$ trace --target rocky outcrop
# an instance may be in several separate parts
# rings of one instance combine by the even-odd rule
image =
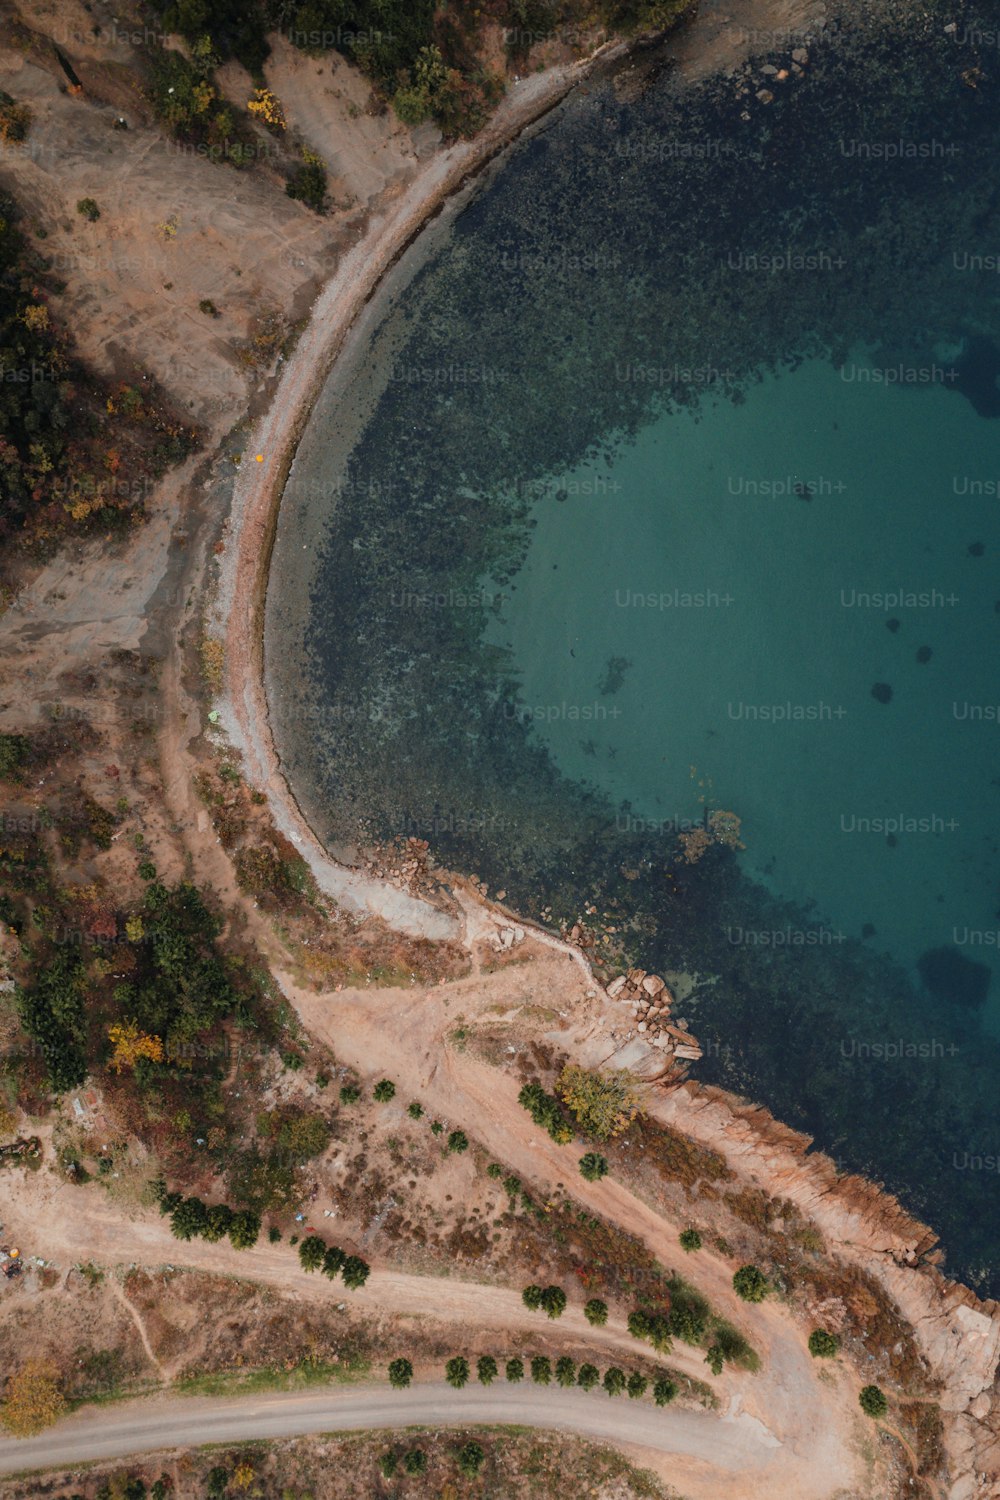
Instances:
[[[646,1042],[660,1051],[665,1058],[676,1059],[684,1063],[700,1059],[703,1054],[697,1039],[689,1032],[685,1019],[673,1020],[671,1016],[674,1000],[663,979],[641,969],[633,969],[613,980],[605,992],[616,1008],[608,1019],[609,1030],[624,1026],[629,1041],[633,1034],[644,1038]]]

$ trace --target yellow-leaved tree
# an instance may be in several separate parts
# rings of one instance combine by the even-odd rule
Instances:
[[[573,1113],[585,1133],[599,1140],[605,1140],[621,1133],[639,1112],[643,1096],[632,1074],[624,1070],[592,1072],[571,1063],[563,1069],[559,1081],[560,1096]]]
[[[134,1020],[112,1024],[108,1034],[114,1049],[110,1065],[118,1073],[127,1068],[133,1068],[141,1057],[156,1062],[162,1062],[164,1055],[164,1047],[160,1038],[142,1031]]]
[[[54,1424],[67,1406],[59,1386],[59,1372],[51,1361],[43,1359],[28,1360],[9,1380],[3,1403],[0,1407],[0,1424],[14,1437],[29,1437]]]

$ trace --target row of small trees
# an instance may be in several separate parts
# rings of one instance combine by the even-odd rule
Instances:
[[[298,1248],[300,1262],[304,1270],[311,1272],[322,1270],[323,1274],[333,1280],[339,1273],[349,1289],[359,1289],[364,1286],[370,1273],[370,1266],[359,1256],[347,1254],[337,1246],[329,1246],[320,1236],[312,1235],[302,1240]]]
[[[195,1196],[185,1196],[177,1192],[168,1192],[161,1179],[154,1186],[161,1214],[169,1216],[172,1233],[178,1238],[187,1241],[199,1237],[215,1243],[228,1236],[235,1249],[250,1249],[257,1243],[261,1227],[260,1215],[250,1209],[234,1210],[224,1204],[208,1205]]]
[[[632,1400],[642,1398],[650,1388],[657,1406],[667,1405],[677,1394],[676,1384],[666,1376],[658,1377],[652,1382],[638,1370],[628,1374],[617,1366],[608,1367],[603,1376],[595,1365],[586,1362],[579,1365],[569,1356],[560,1356],[553,1364],[549,1357],[536,1354],[529,1362],[530,1378],[535,1384],[548,1385],[554,1381],[563,1388],[579,1387],[588,1392],[600,1384],[611,1398],[627,1393]],[[464,1388],[471,1378],[470,1362],[465,1356],[454,1356],[445,1365],[445,1380],[456,1390]],[[396,1389],[408,1388],[413,1378],[413,1365],[409,1359],[400,1357],[388,1364],[389,1383]],[[500,1376],[499,1364],[495,1357],[487,1354],[479,1357],[476,1363],[476,1377],[482,1385],[489,1386]],[[505,1361],[504,1374],[508,1383],[520,1383],[526,1376],[525,1362],[517,1355]]]

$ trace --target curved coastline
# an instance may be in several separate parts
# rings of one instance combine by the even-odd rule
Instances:
[[[251,434],[233,492],[213,616],[225,643],[225,695],[221,716],[231,740],[243,753],[247,778],[267,795],[277,827],[297,845],[323,891],[348,908],[376,913],[404,932],[435,939],[462,937],[503,910],[460,881],[453,913],[338,863],[326,852],[305,817],[285,776],[272,736],[264,674],[264,611],[271,555],[282,492],[296,449],[323,383],[384,276],[455,191],[552,109],[599,64],[626,52],[617,43],[574,65],[530,78],[507,100],[481,137],[437,153],[425,162],[397,201],[374,218],[315,302],[308,325],[288,360],[271,406]],[[703,1143],[715,1145],[746,1178],[799,1204],[815,1221],[841,1256],[876,1275],[896,1301],[945,1391],[942,1397],[953,1476],[949,1500],[968,1500],[977,1494],[978,1454],[993,1437],[984,1422],[993,1404],[989,1396],[1000,1351],[1000,1308],[943,1275],[934,1262],[935,1234],[904,1211],[895,1198],[860,1177],[840,1175],[830,1157],[809,1151],[810,1140],[776,1121],[768,1111],[692,1081],[663,1091],[651,1111]],[[597,986],[581,950],[531,925],[533,936],[572,955]]]

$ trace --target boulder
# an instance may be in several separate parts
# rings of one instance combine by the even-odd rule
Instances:
[[[642,988],[649,996],[656,996],[665,988],[664,981],[656,976],[649,973],[642,981]]]
[[[611,999],[617,998],[625,988],[627,983],[627,976],[621,975],[614,979],[608,987],[606,992]]]

